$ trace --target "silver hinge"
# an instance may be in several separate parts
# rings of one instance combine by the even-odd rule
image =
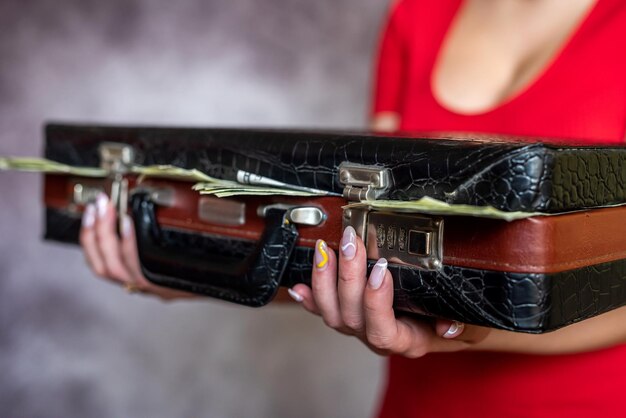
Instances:
[[[121,231],[123,217],[119,215],[126,213],[128,202],[128,180],[123,176],[131,171],[134,161],[134,149],[129,145],[120,143],[106,142],[99,145],[100,166],[107,171],[109,175],[109,179],[111,183],[110,196],[111,201],[116,210],[118,217],[119,226]]]
[[[343,195],[347,200],[354,201],[362,201],[375,200],[383,196],[387,191],[390,186],[391,180],[390,170],[388,168],[350,163],[345,162],[339,165],[339,180],[344,187]]]

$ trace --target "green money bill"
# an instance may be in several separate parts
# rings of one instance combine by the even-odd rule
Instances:
[[[509,221],[528,218],[535,216],[544,216],[547,214],[534,212],[508,212],[502,211],[491,206],[476,206],[460,204],[451,204],[429,197],[424,197],[420,199],[411,201],[380,200],[361,202],[350,204],[343,207],[346,208],[359,208],[368,207],[377,210],[387,210],[399,212],[406,212],[421,213],[437,215],[445,215],[468,216],[498,219]]]
[[[107,175],[106,170],[100,168],[84,167],[73,167],[50,160],[38,158],[20,157],[0,157],[0,170],[13,170],[31,172],[53,173],[66,174],[89,177],[104,177]]]
[[[98,167],[77,167],[42,158],[18,157],[0,157],[0,170],[12,170],[32,172],[68,174],[73,175],[91,177],[106,177],[108,174],[106,170]],[[223,180],[213,178],[195,169],[190,170],[170,165],[155,165],[151,166],[133,166],[130,172],[140,175],[140,177],[155,177],[196,182],[223,182]]]

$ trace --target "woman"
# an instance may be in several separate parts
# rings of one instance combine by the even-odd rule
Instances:
[[[624,142],[626,126],[626,8],[622,0],[400,0],[393,5],[383,36],[378,66],[373,128],[386,131],[473,131],[561,138],[590,142]],[[365,267],[365,250],[361,241],[350,227],[344,232],[338,256],[321,241],[316,246],[312,288],[300,284],[289,290],[293,298],[335,330],[356,337],[377,353],[390,355],[389,381],[380,413],[380,417],[611,417],[626,416],[626,405],[620,397],[626,381],[626,309],[620,309],[549,334],[529,335],[488,329],[441,320],[433,325],[394,316],[392,308],[392,282],[384,260],[380,260],[367,279]],[[88,261],[97,273],[167,299],[187,295],[150,285],[140,274],[130,220],[126,219],[121,243],[115,237],[113,209],[103,196],[96,206],[86,210],[81,238]]]

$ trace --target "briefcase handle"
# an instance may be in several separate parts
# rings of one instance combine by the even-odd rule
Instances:
[[[158,285],[185,290],[245,305],[257,307],[265,305],[272,300],[276,293],[298,238],[298,231],[294,224],[287,220],[287,209],[273,208],[266,211],[266,226],[256,250],[243,261],[240,256],[228,257],[206,254],[201,257],[192,255],[195,251],[192,244],[168,246],[164,237],[164,233],[156,218],[157,205],[151,198],[150,192],[146,190],[136,190],[131,197],[131,205],[136,234],[139,257],[143,274],[150,281]]]

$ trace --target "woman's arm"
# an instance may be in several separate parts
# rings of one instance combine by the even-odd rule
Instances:
[[[604,314],[558,330],[550,333],[536,335],[508,332],[494,329],[485,339],[470,347],[472,350],[512,352],[534,354],[564,354],[591,351],[626,343],[626,306]]]

